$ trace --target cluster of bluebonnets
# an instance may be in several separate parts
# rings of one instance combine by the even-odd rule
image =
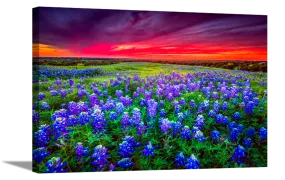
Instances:
[[[59,79],[57,78],[64,79],[84,77],[89,77],[106,76],[110,76],[114,74],[109,72],[108,72],[100,68],[88,68],[82,69],[70,68],[60,68],[41,66],[34,66],[33,81],[36,82],[41,81],[45,81],[49,79]]]
[[[52,84],[44,91],[39,93],[34,97],[33,114],[33,170],[39,172],[107,171],[128,170],[169,169],[190,169],[236,167],[252,167],[267,166],[267,100],[266,85],[259,85],[267,80],[263,74],[231,73],[227,71],[209,71],[184,74],[180,73],[160,74],[156,76],[142,77],[137,74],[131,75],[121,73],[106,81],[85,83],[73,74],[95,75],[99,69],[74,70],[68,71],[59,69],[51,71],[47,68],[42,68],[40,74],[45,75]],[[55,102],[54,98],[62,101],[59,107]],[[69,79],[61,79],[62,75],[69,77]]]

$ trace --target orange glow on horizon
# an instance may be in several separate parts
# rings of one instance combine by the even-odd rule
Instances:
[[[33,57],[83,57],[98,58],[102,57],[111,58],[131,58],[135,59],[176,60],[258,60],[267,61],[267,47],[230,47],[226,44],[219,45],[194,45],[196,44],[188,45],[178,45],[176,46],[172,45],[166,46],[143,44],[121,44],[117,45],[111,44],[101,44],[93,45],[77,50],[72,51],[68,49],[59,48],[57,47],[44,44],[33,44]]]

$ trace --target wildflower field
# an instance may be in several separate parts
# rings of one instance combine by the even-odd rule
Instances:
[[[33,171],[42,173],[49,172],[121,171],[140,170],[185,169],[215,168],[254,167],[267,167],[267,73],[261,72],[253,72],[194,66],[151,63],[127,62],[117,64],[97,66],[34,66],[33,77]]]

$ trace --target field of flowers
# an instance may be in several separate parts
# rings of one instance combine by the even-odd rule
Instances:
[[[174,169],[222,168],[243,167],[267,167],[267,73],[252,72],[188,66],[148,63],[123,63],[119,64],[94,67],[45,67],[41,66],[34,69],[33,83],[33,172],[75,172],[98,171],[147,170]]]

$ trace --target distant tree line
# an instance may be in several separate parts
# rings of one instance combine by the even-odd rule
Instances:
[[[176,60],[151,60],[123,59],[97,59],[63,58],[34,58],[33,61],[33,65],[38,65],[61,66],[94,66],[103,65],[116,64],[124,62],[147,62],[164,63],[181,65],[202,66],[221,68],[235,70],[243,70],[255,72],[267,72],[267,62],[265,61],[262,62],[258,61],[194,61],[180,60],[174,61]]]

